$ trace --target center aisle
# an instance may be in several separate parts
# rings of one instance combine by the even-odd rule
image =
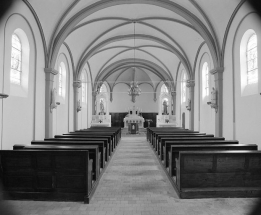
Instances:
[[[178,198],[165,173],[159,163],[154,153],[147,142],[145,137],[137,137],[122,137],[121,141],[101,180],[87,210],[92,214],[102,214],[106,212],[106,214],[124,214],[149,214],[160,214],[173,212],[174,206],[173,204]]]

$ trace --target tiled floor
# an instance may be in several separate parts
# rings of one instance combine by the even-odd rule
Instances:
[[[90,214],[102,214],[113,215],[121,214],[126,215],[130,214],[137,215],[157,214],[198,215],[244,215],[249,214],[254,205],[257,203],[257,199],[245,199],[241,198],[229,199],[210,199],[182,200],[178,198],[165,173],[159,163],[154,153],[145,139],[145,137],[135,136],[131,137],[122,137],[121,142],[111,160],[89,205],[77,202],[45,202],[23,201],[5,201],[1,203],[0,211],[0,215],[3,215],[3,208],[12,208],[13,213],[9,214]]]

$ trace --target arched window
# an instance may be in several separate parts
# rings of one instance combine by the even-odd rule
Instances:
[[[11,83],[21,85],[21,81],[22,65],[22,44],[20,39],[17,34],[13,34],[12,37],[12,42],[11,59],[11,66],[10,79]]]
[[[62,96],[62,67],[60,64],[59,68],[59,72],[58,83],[58,95],[61,96]]]
[[[59,66],[58,81],[58,95],[63,98],[65,98],[66,86],[66,68],[64,63],[62,61]]]
[[[247,43],[246,57],[247,61],[247,84],[251,84],[259,82],[258,81],[258,71],[257,54],[257,38],[256,34],[253,34],[249,39]]]
[[[106,88],[105,84],[102,84],[102,85],[100,89],[100,93],[106,93],[107,92],[107,88]]]
[[[82,102],[85,103],[87,102],[86,95],[87,95],[86,90],[87,89],[86,85],[86,81],[84,73],[83,72],[81,77],[82,87]]]
[[[168,89],[164,83],[161,88],[161,93],[168,93]]]
[[[203,99],[208,96],[209,96],[209,69],[208,64],[206,61],[203,65],[202,70],[202,93]]]
[[[186,86],[187,80],[187,76],[184,70],[183,70],[182,74],[181,83],[181,103],[187,102],[186,101],[186,89],[187,91]]]

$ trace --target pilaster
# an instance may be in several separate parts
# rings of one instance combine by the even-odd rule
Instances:
[[[82,84],[80,80],[76,81],[73,82],[74,96],[74,129],[75,131],[78,130],[78,112],[77,110],[78,106],[79,92],[79,88],[81,88]]]
[[[52,138],[53,136],[53,113],[51,110],[51,100],[54,81],[54,76],[58,74],[58,71],[52,68],[46,68],[44,69],[45,75],[45,138]]]
[[[190,105],[189,116],[189,129],[194,130],[194,101],[195,103],[194,99],[194,95],[195,81],[193,80],[188,80],[186,86],[188,88],[189,92]]]
[[[218,108],[215,114],[215,136],[218,137],[222,137],[223,135],[223,76],[224,68],[218,67],[220,68],[215,68],[211,70],[210,71],[211,74],[214,75],[215,84],[215,88],[217,92],[217,104]]]

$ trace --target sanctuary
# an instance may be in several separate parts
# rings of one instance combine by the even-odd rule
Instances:
[[[137,123],[139,128],[143,128],[144,126],[144,119],[141,114],[142,113],[142,109],[138,108],[137,108],[134,106],[128,110],[128,113],[123,120],[124,122],[124,128],[128,128],[129,124],[132,123]]]

